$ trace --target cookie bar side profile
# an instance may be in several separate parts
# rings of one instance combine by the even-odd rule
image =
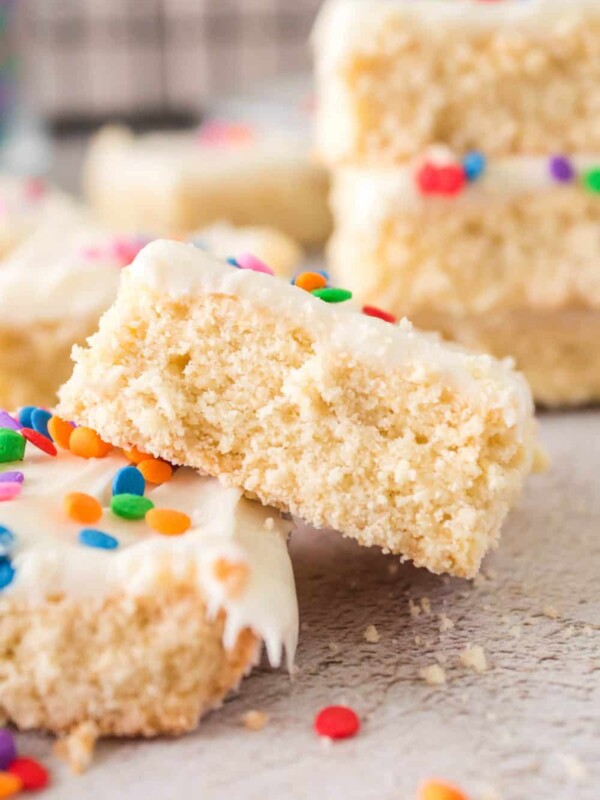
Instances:
[[[469,347],[501,357],[512,356],[531,384],[537,401],[549,405],[586,403],[600,397],[597,370],[589,355],[600,319],[600,285],[597,266],[600,255],[600,195],[594,184],[600,173],[600,156],[518,157],[485,160],[480,153],[477,162],[483,173],[468,180],[464,173],[466,162],[439,148],[410,165],[385,170],[344,168],[336,174],[333,201],[336,231],[329,247],[329,265],[334,275],[363,303],[382,307],[399,317],[407,315],[417,327],[438,332]],[[431,171],[431,179],[455,174],[462,182],[453,193],[435,191],[435,185],[423,184],[425,170]]]
[[[248,129],[247,137],[235,134],[240,126],[222,124],[219,135],[210,132],[217,124],[208,123],[197,131],[157,133],[136,136],[126,128],[110,127],[101,130],[92,141],[84,167],[84,184],[86,196],[91,206],[106,223],[123,230],[148,230],[165,237],[185,237],[197,229],[223,220],[238,226],[265,226],[278,229],[305,246],[320,245],[331,230],[331,219],[327,204],[328,177],[324,169],[312,161],[307,143],[303,139],[282,133]]]
[[[462,151],[484,146],[490,155],[600,151],[600,133],[595,116],[600,97],[600,8],[594,0],[539,0],[486,3],[475,0],[375,0],[367,4],[357,0],[331,0],[323,8],[314,33],[318,88],[317,125],[318,150],[326,164],[359,162],[370,165],[399,163],[420,153],[424,148],[441,142]]]
[[[61,448],[54,459],[28,444],[23,462],[16,462],[22,476],[21,491],[10,503],[3,503],[0,609],[0,710],[22,729],[42,728],[65,734],[83,724],[92,724],[98,735],[136,736],[173,735],[194,729],[203,714],[218,706],[257,662],[264,641],[272,665],[279,666],[284,648],[291,666],[297,639],[297,603],[286,541],[290,526],[273,511],[241,498],[239,491],[223,488],[216,481],[181,467],[161,485],[146,484],[141,495],[124,492],[132,473],[146,474],[143,460],[135,466],[115,449],[102,457],[82,458]]]
[[[143,249],[132,266],[123,271],[119,295],[86,348],[76,349],[74,374],[61,391],[61,414],[90,426],[118,445],[133,444],[156,455],[205,470],[266,503],[295,514],[320,527],[331,527],[363,543],[401,554],[434,571],[469,576],[476,573],[485,551],[496,543],[505,514],[517,498],[530,467],[534,434],[531,397],[526,382],[506,365],[447,346],[436,339],[330,303],[275,278],[227,266],[190,245],[159,241]]]

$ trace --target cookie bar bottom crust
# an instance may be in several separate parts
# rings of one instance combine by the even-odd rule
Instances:
[[[219,704],[230,689],[235,688],[254,663],[259,648],[255,635],[248,630],[242,631],[232,652],[226,652],[222,644],[224,615],[208,620],[204,602],[195,589],[177,588],[159,592],[153,597],[118,596],[102,599],[55,598],[37,606],[9,600],[0,603],[0,712],[22,729],[46,729],[60,734],[86,722],[94,723],[99,735],[134,736],[176,735],[194,729],[202,714]]]
[[[114,445],[134,445],[177,463],[192,465],[239,487],[268,505],[290,511],[315,525],[339,530],[365,544],[400,553],[433,571],[468,576],[476,574],[485,551],[496,543],[502,523],[529,470],[533,425],[528,418],[506,422],[503,389],[490,380],[472,393],[459,391],[427,364],[409,362],[401,369],[385,370],[346,352],[319,345],[307,330],[274,313],[231,296],[215,294],[171,298],[131,281],[122,286],[118,301],[104,317],[98,333],[90,340],[90,349],[76,351],[75,374],[62,390],[60,414],[92,427]]]
[[[0,407],[14,409],[27,405],[51,406],[55,403],[58,388],[69,376],[72,370],[70,355],[74,343],[82,343],[97,328],[97,315],[92,319],[66,319],[58,323],[32,323],[28,328],[0,327]]]
[[[547,407],[575,406],[600,402],[600,362],[597,357],[596,350],[600,337],[600,310],[574,309],[545,312],[521,311],[462,318],[439,315],[419,315],[414,321],[420,328],[440,331],[444,337],[461,343],[476,350],[491,353],[497,357],[514,356],[518,368],[524,372],[531,386],[537,403]]]

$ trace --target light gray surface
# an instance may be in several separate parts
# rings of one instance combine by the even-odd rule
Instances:
[[[41,736],[20,736],[21,749],[40,755],[52,766],[57,786],[43,795],[46,800],[152,800],[178,798],[245,800],[413,800],[418,781],[433,774],[455,780],[475,798],[514,800],[598,800],[600,787],[600,412],[542,416],[542,438],[553,458],[552,472],[531,479],[520,509],[511,515],[500,550],[485,561],[486,580],[473,583],[436,577],[404,565],[391,575],[396,559],[357,547],[333,534],[300,531],[293,537],[292,550],[299,594],[302,625],[297,677],[292,683],[286,675],[259,669],[243,684],[241,692],[203,722],[197,733],[179,740],[101,744],[93,767],[81,778],[71,777],[50,754],[50,740]],[[339,702],[350,703],[362,716],[363,728],[358,738],[327,747],[311,730],[313,716],[321,706]],[[491,669],[479,676],[461,666],[458,653],[470,642],[484,646]],[[419,669],[435,662],[437,656],[445,661],[447,686],[430,687],[419,676]],[[266,711],[272,719],[261,733],[246,731],[239,720],[244,711],[256,708]],[[408,601],[428,597],[432,613],[411,617]],[[362,635],[368,624],[375,624],[381,637],[378,644],[368,644]],[[453,629],[440,634],[438,614],[445,613],[456,623]]]

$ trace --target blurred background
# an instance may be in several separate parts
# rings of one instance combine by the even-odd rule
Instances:
[[[0,0],[0,127],[2,168],[28,174],[49,173],[70,185],[76,180],[77,141],[106,121],[123,121],[138,129],[195,125],[205,116],[232,112],[305,126],[310,108],[310,51],[308,37],[321,0]]]

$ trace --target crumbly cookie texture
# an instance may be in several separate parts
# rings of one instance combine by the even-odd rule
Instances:
[[[92,142],[84,168],[84,183],[88,200],[99,216],[112,226],[127,230],[146,230],[165,236],[187,236],[193,231],[221,220],[242,226],[268,226],[280,230],[304,245],[319,245],[330,233],[331,223],[327,202],[328,180],[325,171],[311,161],[306,142],[282,134],[248,130],[248,136],[240,136],[239,126],[222,125],[217,133],[214,124],[198,131],[152,134],[136,137],[127,129],[112,127],[102,130]]]
[[[531,395],[525,381],[505,364],[442,344],[438,339],[336,306],[275,278],[229,267],[190,245],[158,241],[143,249],[132,266],[123,271],[119,296],[85,349],[76,349],[74,374],[61,391],[62,414],[80,423],[94,426],[108,441],[133,444],[176,463],[188,463],[243,489],[263,502],[291,512],[320,527],[332,527],[366,545],[375,545],[405,556],[434,571],[470,576],[476,573],[485,552],[497,543],[502,522],[518,495],[531,466],[534,435]]]
[[[36,607],[22,602],[0,602],[0,708],[21,729],[46,729],[56,733],[67,732],[84,722],[93,722],[100,736],[154,736],[160,734],[180,734],[194,729],[203,713],[219,705],[227,694],[255,664],[259,644],[256,636],[248,629],[242,632],[231,650],[223,647],[224,618],[209,619],[203,598],[194,588],[181,586],[159,591],[154,597],[117,597],[79,600],[58,597]]]
[[[157,463],[137,452],[126,455],[101,443],[104,457],[79,457],[79,449],[67,439],[73,452],[63,449],[70,425],[61,422],[57,455],[53,456],[29,443],[23,461],[11,465],[13,497],[0,511],[0,711],[22,729],[40,728],[76,737],[64,742],[65,755],[75,768],[83,769],[88,756],[79,734],[93,729],[94,736],[151,736],[191,731],[204,713],[219,704],[257,662],[263,642],[272,665],[278,666],[285,651],[289,668],[293,663],[298,627],[296,594],[286,541],[291,526],[274,511],[242,498],[240,490],[224,488],[217,481],[182,466],[171,475],[168,465],[162,465],[160,486],[142,478]],[[167,521],[174,518],[186,524],[175,529]],[[79,434],[98,442],[94,433],[79,430]],[[20,434],[2,429],[2,436]]]
[[[541,0],[483,3],[477,0],[375,0],[367,4],[357,0],[329,0],[322,12],[315,31],[318,91],[317,135],[320,154],[329,164],[356,161],[373,164],[401,162],[420,153],[427,146],[442,142],[463,151],[484,147],[487,154],[574,152],[600,152],[600,132],[596,110],[600,104],[600,8],[595,0]]]
[[[600,256],[600,194],[586,190],[583,177],[600,166],[600,158],[579,156],[567,159],[574,176],[565,183],[552,178],[553,158],[519,157],[490,161],[481,177],[450,198],[420,194],[417,184],[418,164],[384,170],[345,168],[337,173],[333,197],[336,231],[328,249],[331,270],[364,303],[382,307],[397,316],[408,315],[418,328],[436,331],[471,348],[499,357],[512,356],[530,381],[536,401],[546,405],[582,404],[600,399],[600,373],[589,353],[598,333],[600,314],[600,284],[597,267]]]

